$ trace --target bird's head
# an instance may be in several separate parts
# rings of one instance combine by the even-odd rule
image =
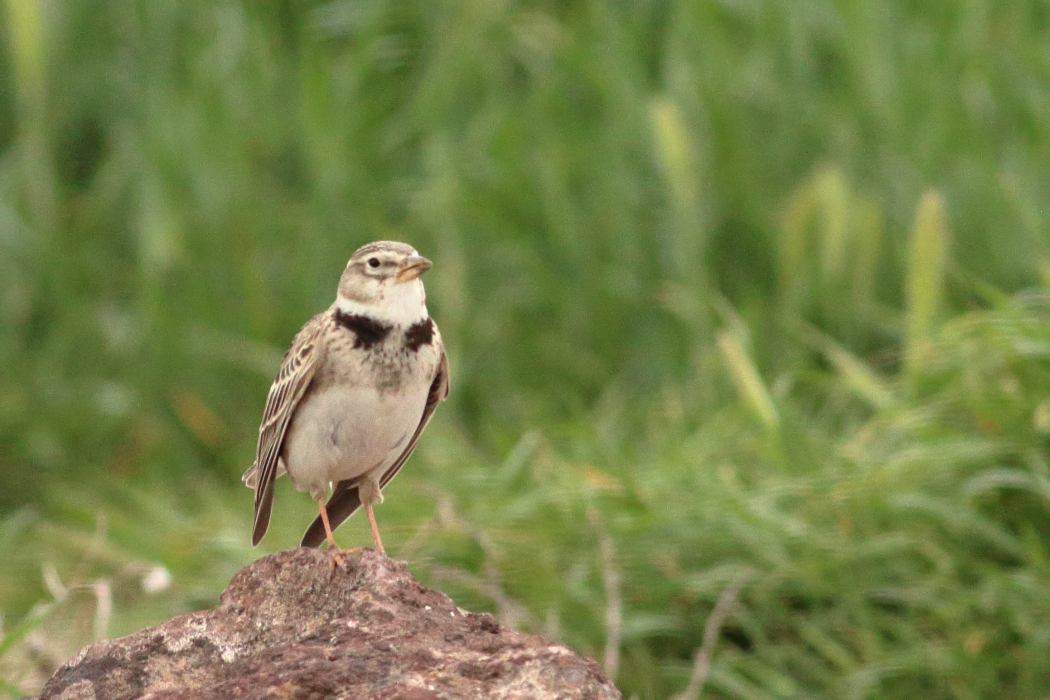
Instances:
[[[433,265],[428,259],[419,255],[415,249],[404,243],[389,241],[378,241],[362,246],[352,255],[340,279],[336,304],[345,313],[360,314],[395,323],[413,323],[427,316],[425,291],[420,276]]]

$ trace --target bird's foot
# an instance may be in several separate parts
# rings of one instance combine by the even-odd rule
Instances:
[[[337,568],[342,568],[344,565],[344,561],[340,554],[340,550],[330,548],[326,550],[329,556],[329,561],[330,567],[334,570]]]

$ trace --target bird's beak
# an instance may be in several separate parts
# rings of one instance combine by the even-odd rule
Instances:
[[[397,283],[402,283],[416,279],[425,272],[432,266],[432,262],[423,256],[413,255],[407,257],[400,265],[395,279]]]

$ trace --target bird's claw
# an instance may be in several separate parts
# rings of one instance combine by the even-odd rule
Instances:
[[[337,568],[343,568],[344,564],[344,560],[340,555],[338,550],[334,549],[328,549],[327,552],[329,556],[329,561],[330,567],[334,570]]]

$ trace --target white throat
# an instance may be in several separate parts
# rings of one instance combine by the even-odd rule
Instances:
[[[348,299],[339,294],[336,301],[336,307],[345,314],[354,315],[362,315],[405,327],[429,317],[425,302],[426,297],[422,282],[417,279],[407,282],[394,285],[386,289],[384,295],[374,303],[364,303]]]

